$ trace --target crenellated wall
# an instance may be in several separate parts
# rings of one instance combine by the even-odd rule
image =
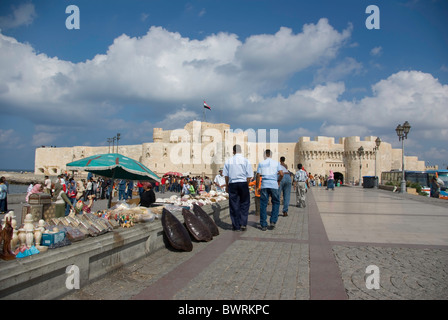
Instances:
[[[139,161],[160,176],[170,171],[179,172],[193,176],[207,176],[214,177],[223,165],[225,160],[232,155],[232,148],[235,143],[241,144],[243,148],[243,153],[250,161],[255,172],[259,162],[263,160],[263,153],[266,148],[270,148],[274,153],[273,158],[277,160],[284,155],[288,169],[294,173],[297,169],[297,164],[301,163],[310,174],[327,176],[332,169],[345,182],[358,182],[360,176],[375,176],[375,158],[376,160],[376,175],[380,176],[380,172],[395,169],[401,169],[402,157],[401,149],[393,149],[391,144],[383,141],[375,155],[375,136],[366,137],[363,141],[357,136],[340,138],[336,144],[334,137],[317,136],[312,139],[308,137],[300,137],[296,143],[275,143],[271,144],[265,141],[276,141],[273,132],[232,130],[228,124],[216,124],[197,121],[192,121],[183,128],[175,130],[164,130],[160,128],[154,128],[153,135],[153,142],[145,143],[138,145],[119,145],[119,153],[123,154]],[[66,164],[82,158],[111,151],[111,147],[105,146],[94,147],[86,146],[77,146],[61,148],[37,148],[35,155],[35,174],[43,174],[54,175],[66,171]],[[425,170],[424,162],[413,156],[405,156],[405,170]],[[361,145],[364,149],[364,155],[360,158],[357,151]]]

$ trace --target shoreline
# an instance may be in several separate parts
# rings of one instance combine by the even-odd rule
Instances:
[[[46,179],[44,174],[40,175],[37,175],[31,172],[20,172],[4,171],[0,171],[0,177],[3,176],[6,178],[7,183],[12,184],[22,184],[24,185],[29,184],[32,182],[42,182]],[[50,176],[50,179],[56,178],[58,176],[54,175],[56,176]]]
[[[38,182],[43,183],[45,179],[45,174],[35,174],[32,172],[22,172],[4,171],[0,171],[0,177],[4,176],[6,179],[7,183],[11,184],[15,184],[26,185],[32,183]],[[58,175],[49,175],[49,177],[52,181],[56,179]],[[81,178],[84,178],[84,175],[82,173],[77,177]],[[87,175],[87,173],[84,174]]]

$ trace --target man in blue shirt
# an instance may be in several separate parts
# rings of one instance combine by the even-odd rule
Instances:
[[[271,152],[268,148],[265,152],[265,160],[259,163],[257,170],[256,188],[260,187],[260,177],[262,177],[260,196],[260,219],[261,231],[267,231],[267,214],[266,210],[270,195],[271,196],[272,206],[270,221],[270,228],[274,229],[278,219],[280,203],[279,196],[279,186],[283,176],[283,171],[279,163],[271,158]]]
[[[229,208],[232,225],[234,231],[245,231],[247,227],[248,216],[250,204],[249,182],[253,176],[251,165],[248,159],[244,158],[241,153],[241,145],[233,145],[233,152],[234,156],[226,160],[223,170],[223,176],[225,177],[226,189],[229,194]]]

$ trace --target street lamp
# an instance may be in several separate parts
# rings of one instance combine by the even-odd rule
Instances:
[[[120,139],[120,133],[117,133],[116,140],[117,138],[117,154],[118,152],[118,142]]]
[[[374,147],[375,155],[375,187],[378,188],[377,170],[377,152],[379,149],[381,142],[381,140],[378,136],[377,139],[375,141],[376,146]]]
[[[107,138],[107,142],[109,143],[109,152],[107,153],[110,153],[110,145],[112,141],[112,138]]]
[[[360,148],[359,146],[358,153],[360,161],[359,178],[359,186],[361,186],[362,172],[362,157],[364,154],[364,148],[361,146]]]
[[[405,174],[404,163],[405,159],[404,154],[404,139],[406,139],[411,127],[407,120],[403,125],[399,124],[395,129],[400,141],[402,141],[402,176],[400,193],[405,193],[406,191],[406,183]]]

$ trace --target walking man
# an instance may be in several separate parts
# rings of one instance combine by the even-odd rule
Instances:
[[[302,165],[300,162],[298,165],[298,170],[296,173],[294,178],[295,182],[294,182],[296,190],[296,198],[297,206],[300,207],[306,207],[306,183],[308,179],[308,175],[307,172],[302,169]]]
[[[250,204],[249,182],[253,176],[251,165],[248,159],[244,158],[241,153],[241,145],[233,145],[233,157],[226,160],[223,171],[223,175],[225,178],[226,189],[229,194],[229,208],[232,225],[234,231],[246,231]]]
[[[279,188],[280,183],[283,177],[283,172],[279,162],[276,161],[271,158],[271,151],[267,149],[264,154],[265,160],[259,163],[257,170],[256,181],[256,188],[260,188],[260,179],[261,177],[260,204],[260,224],[262,232],[267,230],[267,212],[266,212],[269,196],[271,196],[272,206],[270,221],[270,228],[274,229],[278,219],[280,203]]]
[[[280,198],[282,194],[283,196],[283,208],[282,212],[284,217],[288,216],[288,209],[290,201],[290,196],[292,184],[290,173],[285,162],[285,157],[282,156],[280,159],[280,164],[282,169],[283,175],[283,177],[280,184],[279,192]]]

